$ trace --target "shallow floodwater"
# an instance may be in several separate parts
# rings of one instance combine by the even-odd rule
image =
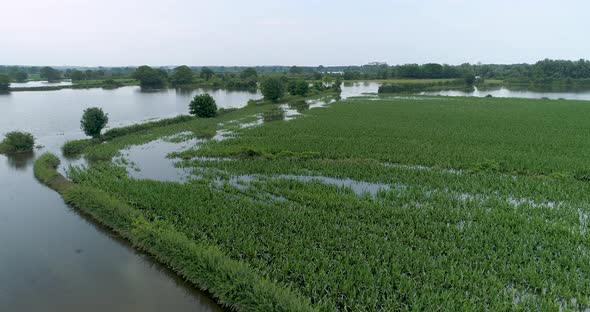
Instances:
[[[219,311],[219,307],[206,295],[180,280],[165,267],[156,263],[149,257],[136,251],[125,242],[67,206],[57,193],[36,181],[32,169],[33,159],[48,150],[61,156],[60,148],[66,140],[84,137],[79,128],[79,122],[83,109],[92,106],[102,107],[109,115],[111,125],[118,126],[187,113],[189,100],[203,89],[186,92],[171,90],[147,93],[140,92],[139,87],[126,87],[114,90],[91,89],[83,90],[35,91],[14,92],[0,97],[0,134],[15,130],[31,132],[42,147],[33,154],[7,157],[0,154],[0,311]],[[220,107],[241,107],[250,99],[261,98],[259,93],[217,90],[211,92]],[[71,162],[63,159],[62,168]]]
[[[480,90],[475,87],[473,92],[469,92],[458,90],[450,90],[427,92],[422,92],[419,94],[426,95],[459,96],[484,97],[491,94],[493,97],[510,98],[522,98],[539,99],[543,98],[554,99],[587,100],[590,100],[590,90],[581,91],[555,92],[544,92],[525,90],[515,90],[504,87],[492,90]]]
[[[354,83],[348,82],[344,82],[341,87],[342,90],[341,95],[341,99],[346,99],[350,97],[360,96],[364,95],[377,94],[379,86],[381,85],[381,83],[375,82],[370,82],[355,82]]]
[[[32,81],[21,83],[14,83],[14,82],[10,84],[10,87],[15,88],[22,88],[43,87],[64,86],[72,85],[72,82],[68,80],[64,80],[64,81],[55,82],[41,81]]]

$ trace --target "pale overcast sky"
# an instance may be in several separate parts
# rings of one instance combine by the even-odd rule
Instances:
[[[434,62],[456,64],[464,62],[503,63],[532,62],[545,58],[570,59],[590,58],[590,0],[367,0],[363,1],[333,0],[316,1],[308,0],[208,0],[2,0],[0,24],[0,64],[57,65],[173,65],[177,64],[200,65],[358,65],[373,61],[383,61],[393,64]]]

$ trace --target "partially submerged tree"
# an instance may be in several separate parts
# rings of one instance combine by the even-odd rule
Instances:
[[[6,134],[4,140],[0,144],[0,152],[5,153],[12,153],[29,152],[33,150],[35,142],[33,135],[25,132],[14,131]]]
[[[137,68],[133,75],[133,77],[139,81],[142,88],[153,89],[163,88],[166,84],[166,73],[160,70],[154,69],[149,66],[144,65]]]
[[[184,86],[192,84],[193,80],[193,72],[190,67],[184,65],[175,68],[173,73],[170,78],[172,85],[176,87],[180,86]]]
[[[9,91],[10,91],[10,80],[9,76],[2,74],[0,74],[0,93],[5,93]]]
[[[94,138],[100,137],[101,130],[107,125],[108,121],[108,114],[105,114],[101,108],[96,107],[92,107],[85,110],[82,117],[81,122],[81,128],[85,134]]]
[[[261,88],[261,93],[263,94],[264,98],[271,101],[276,102],[283,96],[284,92],[284,87],[282,82],[280,78],[272,77],[268,77],[262,81],[260,88]]]
[[[196,95],[191,102],[189,106],[189,113],[197,116],[202,118],[206,118],[215,117],[217,114],[217,106],[215,100],[207,93],[203,93],[205,94]]]

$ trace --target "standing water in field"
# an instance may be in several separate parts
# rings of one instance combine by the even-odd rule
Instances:
[[[427,92],[421,92],[420,95],[431,95],[454,96],[481,97],[485,97],[489,95],[493,97],[512,98],[522,98],[539,99],[543,98],[552,99],[590,100],[590,90],[581,91],[575,92],[571,91],[557,92],[549,90],[547,92],[526,90],[527,89],[521,90],[523,89],[516,90],[505,87],[502,87],[498,89],[486,90],[480,90],[476,86],[472,92],[468,92],[461,90],[447,90]]]

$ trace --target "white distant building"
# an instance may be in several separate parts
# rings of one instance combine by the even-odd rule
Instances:
[[[371,62],[366,65],[373,66],[380,66],[385,65],[385,66],[389,65],[385,62]]]

